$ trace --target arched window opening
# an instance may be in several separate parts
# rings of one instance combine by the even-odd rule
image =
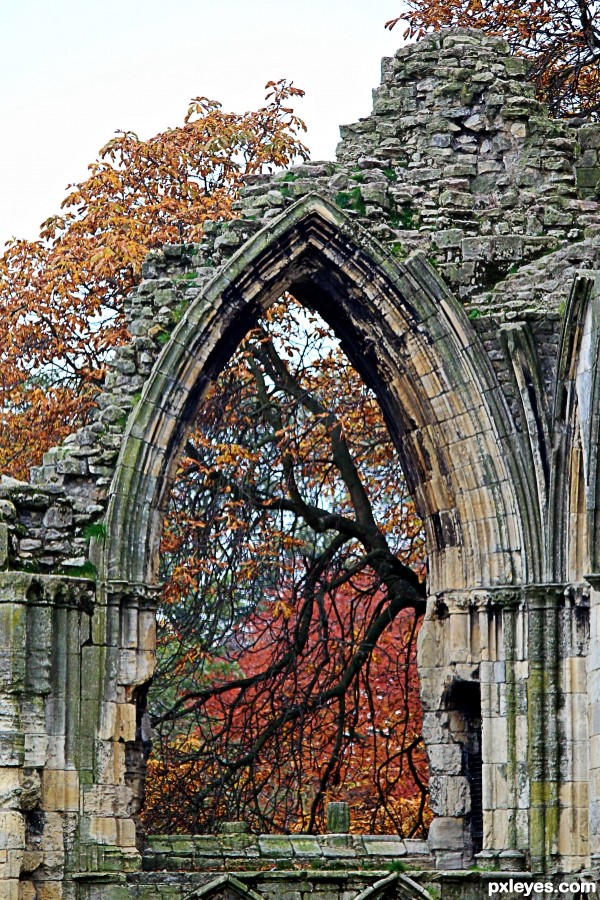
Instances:
[[[416,633],[424,604],[425,554],[423,529],[412,502],[376,398],[353,369],[326,323],[289,295],[266,312],[230,360],[199,413],[174,482],[161,545],[163,591],[158,613],[157,667],[147,700],[154,731],[154,747],[148,763],[147,794],[143,820],[147,832],[211,833],[225,821],[242,820],[255,832],[317,832],[325,830],[327,801],[348,801],[353,831],[423,836],[428,823],[426,758],[420,734],[421,721],[416,664]]]

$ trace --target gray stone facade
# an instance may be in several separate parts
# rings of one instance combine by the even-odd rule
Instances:
[[[550,119],[525,79],[524,61],[510,57],[504,41],[459,29],[431,36],[385,60],[372,116],[343,128],[337,161],[308,163],[274,175],[249,177],[233,223],[208,223],[202,244],[167,247],[147,257],[141,285],[125,300],[132,342],[115,352],[94,422],[48,453],[28,484],[0,481],[0,897],[7,900],[140,897],[281,897],[296,900],[315,892],[326,900],[419,896],[424,877],[428,892],[457,896],[460,875],[407,877],[369,867],[348,836],[334,855],[336,872],[299,876],[294,855],[281,857],[269,878],[233,854],[230,872],[202,875],[195,850],[188,874],[174,874],[165,855],[160,872],[152,840],[144,862],[135,828],[143,776],[136,747],[144,735],[144,695],[154,664],[157,548],[169,486],[183,441],[205,393],[257,315],[287,289],[331,323],[351,361],[378,396],[426,529],[430,567],[428,612],[420,635],[419,664],[434,818],[428,846],[438,870],[457,870],[477,861],[493,868],[597,874],[600,851],[600,366],[600,125],[574,126]]]

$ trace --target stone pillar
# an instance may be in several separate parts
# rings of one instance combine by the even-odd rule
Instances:
[[[350,830],[350,812],[348,803],[344,802],[329,802],[327,805],[327,832],[333,834],[347,834]]]
[[[89,617],[92,592],[90,583],[82,579],[6,572],[0,574],[0,645],[2,665],[0,671],[0,878],[5,897],[32,895],[36,888],[45,895],[60,898],[68,856],[74,853],[80,803],[80,767],[82,763],[80,740],[80,647],[89,637]]]
[[[126,782],[125,744],[136,739],[135,685],[148,676],[146,664],[136,666],[134,681],[126,686],[116,677],[121,653],[125,663],[124,677],[131,675],[127,646],[134,642],[138,656],[154,649],[154,613],[135,605],[135,636],[119,620],[122,608],[118,604],[111,619],[104,603],[97,604],[95,584],[87,579],[12,572],[0,573],[0,899],[15,900],[36,896],[71,897],[76,889],[71,875],[91,873],[113,869],[122,873],[140,864],[131,814],[132,790]]]
[[[593,724],[593,709],[588,707],[587,684],[587,662],[589,654],[590,585],[580,583],[569,586],[564,593],[564,601],[559,612],[559,680],[560,692],[559,713],[560,769],[558,841],[558,850],[563,871],[577,871],[588,865],[589,853],[588,803],[590,774],[588,766],[596,761],[589,753],[589,729]],[[592,715],[588,721],[588,711]]]
[[[585,575],[586,581],[591,585],[590,606],[590,627],[589,650],[587,658],[588,726],[589,730],[589,849],[592,862],[595,868],[600,869],[600,573]]]
[[[26,655],[26,630],[25,579],[21,578],[18,586],[3,572],[0,576],[0,888],[2,900],[19,900],[19,878],[25,853],[25,825],[21,802],[24,753],[24,734],[22,729],[21,706],[25,689]]]
[[[530,810],[530,836],[531,868],[534,873],[549,871],[557,857],[560,772],[559,767],[560,753],[558,724],[559,702],[559,661],[558,602],[564,591],[564,585],[540,585],[528,587],[524,592],[527,604],[529,625],[528,654],[529,658],[528,707]]]
[[[95,872],[135,870],[141,864],[137,847],[135,814],[139,811],[142,782],[138,762],[137,746],[141,738],[139,731],[146,685],[152,673],[155,659],[155,622],[156,589],[119,583],[99,587],[93,624],[94,642],[82,650],[82,669],[88,724],[84,736],[92,742],[93,768],[89,782],[82,787],[83,802],[80,855],[82,870],[89,872],[93,880]]]
[[[471,864],[473,855],[471,824],[472,805],[467,763],[468,757],[466,721],[454,702],[454,692],[457,685],[478,692],[478,682],[473,678],[477,664],[478,644],[477,629],[473,627],[469,592],[449,592],[429,598],[427,613],[419,635],[418,655],[423,717],[423,735],[429,761],[430,775],[430,804],[435,816],[429,831],[429,844],[439,869],[459,869]]]
[[[524,862],[532,832],[536,837],[534,861],[539,870],[556,853],[559,779],[558,686],[558,603],[563,586],[538,586],[526,588],[505,586],[467,592],[449,592],[431,599],[419,642],[419,668],[424,716],[423,733],[430,764],[430,801],[435,817],[428,837],[439,868],[467,866],[478,849],[497,866]],[[476,765],[480,765],[481,800],[478,793]],[[533,671],[529,659],[535,660]]]
[[[521,590],[506,588],[497,591],[477,592],[481,660],[479,670],[481,685],[484,852],[494,857],[496,864],[528,848],[528,819],[529,789],[526,764],[528,743],[526,686],[528,671],[525,642],[526,626],[526,613],[523,607]]]

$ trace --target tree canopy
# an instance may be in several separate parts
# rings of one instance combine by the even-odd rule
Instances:
[[[141,278],[141,264],[149,250],[167,243],[199,240],[205,220],[234,218],[233,205],[245,174],[272,170],[309,153],[298,137],[304,126],[288,103],[304,92],[283,80],[267,84],[267,104],[259,110],[240,115],[223,111],[220,104],[202,97],[193,99],[182,125],[143,141],[131,132],[119,133],[104,146],[84,182],[72,186],[62,205],[62,213],[44,221],[38,241],[13,240],[0,260],[0,412],[2,431],[0,446],[0,472],[23,478],[49,446],[55,445],[86,420],[103,378],[107,351],[127,340],[122,299]]]
[[[446,27],[457,26],[480,29],[490,34],[502,36],[507,40],[512,51],[528,59],[531,64],[529,76],[535,85],[538,97],[548,103],[550,114],[556,117],[600,117],[600,4],[595,0],[405,0],[403,13],[385,24],[390,30],[400,21],[406,22],[405,38],[421,38],[424,34]]]
[[[347,360],[326,324],[288,296],[250,333],[218,381],[200,415],[175,483],[162,546],[165,587],[159,611],[159,663],[148,699],[158,741],[150,764],[149,797],[144,819],[148,830],[210,831],[222,820],[243,819],[257,831],[315,831],[323,827],[325,799],[346,799],[352,804],[355,830],[414,834],[426,825],[426,765],[421,739],[415,645],[418,617],[424,610],[424,538],[378,403]]]

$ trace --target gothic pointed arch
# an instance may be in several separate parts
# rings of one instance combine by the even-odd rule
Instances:
[[[155,583],[157,548],[170,483],[184,441],[202,399],[259,313],[288,290],[332,325],[349,359],[378,397],[420,513],[426,523],[431,561],[430,579],[433,590],[516,583],[523,577],[522,555],[525,538],[519,514],[519,474],[512,454],[510,417],[487,357],[467,316],[421,253],[404,262],[397,259],[343,212],[317,194],[310,194],[289,208],[245,243],[214,276],[181,320],[159,358],[129,419],[109,498],[106,547],[102,575],[107,582],[148,585]]]
[[[224,874],[212,880],[207,884],[195,890],[184,898],[184,900],[217,900],[250,900],[263,900],[263,897],[257,892],[245,885],[231,874]]]
[[[384,898],[394,898],[394,900],[431,900],[431,895],[416,882],[404,874],[396,873],[392,874],[376,882],[364,890],[355,897],[355,900],[384,900]]]
[[[556,561],[556,568],[552,575],[556,580],[580,579],[589,572],[597,572],[600,567],[600,486],[598,480],[598,456],[600,445],[600,322],[598,306],[599,291],[596,277],[584,274],[574,280],[566,309],[557,370],[554,409],[554,444],[557,463],[553,469],[553,488],[551,496],[551,514],[555,523],[562,523],[562,527],[549,528],[554,542],[549,556]]]

